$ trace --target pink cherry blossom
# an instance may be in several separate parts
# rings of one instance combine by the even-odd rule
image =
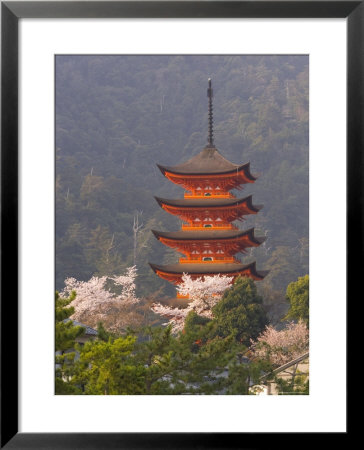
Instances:
[[[186,316],[191,311],[195,311],[198,315],[212,319],[212,309],[221,299],[224,293],[231,285],[234,278],[220,275],[200,277],[196,279],[192,279],[190,275],[184,273],[182,277],[182,283],[177,288],[180,295],[189,297],[190,301],[184,309],[178,308],[174,308],[156,303],[152,305],[152,310],[156,313],[168,318],[170,320],[167,323],[172,325],[174,334],[183,330]]]
[[[253,341],[250,349],[253,357],[266,359],[268,357],[272,364],[280,366],[300,356],[308,350],[309,346],[309,331],[304,322],[301,321],[297,323],[291,322],[281,331],[277,331],[274,327],[270,325],[266,327],[263,333],[259,336],[255,342]]]
[[[116,303],[127,305],[138,303],[139,301],[135,294],[135,290],[136,266],[126,268],[125,275],[111,276],[93,277],[88,281],[79,281],[74,278],[67,278],[65,281],[65,287],[61,294],[62,297],[68,297],[72,291],[76,291],[76,299],[70,304],[75,308],[75,312],[71,318],[78,320],[86,312],[89,316],[93,313],[99,312],[101,306],[103,314],[107,315]],[[122,291],[118,294],[105,287],[108,284],[116,290]]]

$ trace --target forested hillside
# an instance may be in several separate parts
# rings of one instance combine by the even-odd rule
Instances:
[[[178,254],[157,242],[150,229],[174,231],[180,227],[179,221],[162,210],[154,199],[154,195],[171,198],[183,196],[183,190],[165,179],[155,164],[175,165],[200,152],[207,142],[207,79],[211,76],[214,90],[214,129],[215,145],[226,158],[238,165],[250,161],[252,174],[259,174],[258,180],[238,195],[253,194],[253,203],[265,205],[258,215],[251,216],[241,227],[256,226],[256,235],[264,235],[268,238],[262,246],[251,250],[250,254],[242,258],[243,262],[257,261],[258,269],[269,269],[270,273],[264,281],[257,283],[264,292],[266,301],[273,301],[278,292],[285,292],[287,285],[308,272],[308,56],[56,56],[56,289],[61,290],[66,276],[86,281],[93,275],[113,275],[136,263],[138,270],[137,287],[139,295],[147,296],[158,291],[160,295],[174,295],[174,288],[156,276],[147,262],[163,263],[177,261]]]

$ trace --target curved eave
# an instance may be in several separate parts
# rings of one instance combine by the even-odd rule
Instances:
[[[172,242],[187,241],[206,241],[210,240],[219,241],[229,241],[238,240],[239,238],[248,237],[252,243],[259,245],[265,240],[265,237],[255,237],[254,232],[254,228],[250,228],[250,229],[238,231],[234,231],[230,236],[226,234],[231,234],[225,231],[221,232],[215,232],[218,230],[209,230],[197,232],[193,231],[165,232],[155,230],[151,230],[155,237],[159,240],[163,238]]]
[[[166,172],[171,173],[169,174],[189,177],[196,177],[214,175],[235,175],[236,173],[243,172],[246,178],[252,181],[256,181],[257,175],[253,176],[250,171],[250,162],[249,162],[232,169],[221,171],[198,172],[178,170],[178,167],[164,166],[157,164],[157,166],[160,170],[163,175],[166,176]]]
[[[160,206],[163,207],[163,205],[170,206],[180,209],[202,208],[206,209],[231,207],[238,206],[244,203],[250,210],[254,212],[258,212],[262,209],[263,205],[253,205],[252,200],[252,195],[248,195],[250,196],[244,198],[238,199],[197,199],[199,200],[191,199],[167,199],[159,197],[154,197]]]
[[[181,276],[185,273],[197,276],[202,276],[214,274],[229,275],[235,275],[240,273],[249,272],[258,279],[263,279],[270,271],[257,271],[255,262],[251,263],[246,265],[240,264],[208,264],[204,263],[198,264],[182,264],[160,265],[149,263],[150,266],[155,273],[164,273],[168,275],[179,275]]]

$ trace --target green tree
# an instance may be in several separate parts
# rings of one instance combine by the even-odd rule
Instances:
[[[250,382],[257,382],[263,371],[269,371],[270,365],[267,361],[251,361],[245,356],[247,352],[247,347],[235,339],[235,333],[224,338],[217,336],[210,338],[216,334],[216,326],[215,321],[202,317],[191,311],[186,318],[184,332],[180,340],[189,339],[191,344],[198,348],[207,344],[215,351],[218,347],[221,354],[216,359],[217,351],[215,358],[205,358],[209,362],[207,373],[205,377],[208,381],[200,386],[200,391],[204,393],[221,393],[229,395],[248,395]]]
[[[290,380],[285,380],[277,375],[274,379],[277,389],[279,395],[309,395],[309,380],[307,374],[298,374]]]
[[[304,277],[299,277],[298,281],[290,283],[287,288],[286,293],[286,297],[290,304],[290,307],[284,319],[285,320],[302,320],[309,327],[309,275],[305,275]]]
[[[238,277],[231,289],[227,290],[222,299],[213,309],[213,324],[216,335],[223,337],[233,335],[237,341],[242,343],[247,346],[250,344],[250,340],[256,338],[268,323],[268,320],[263,305],[262,297],[258,296],[256,285],[252,279],[245,277]]]
[[[103,340],[104,342],[108,342],[109,338],[116,338],[117,336],[113,333],[109,331],[105,328],[103,323],[100,321],[99,323],[98,321],[97,328],[98,338],[99,340]]]
[[[242,351],[242,346],[235,342],[232,336],[223,337],[217,336],[211,337],[211,321],[204,325],[204,320],[197,316],[193,319],[196,314],[191,312],[192,319],[189,323],[189,325],[180,336],[176,340],[175,350],[173,354],[173,362],[176,366],[176,370],[172,375],[172,382],[174,386],[175,393],[212,394],[219,394],[224,392],[228,383],[226,376],[229,367],[237,358],[238,351]]]
[[[55,393],[63,395],[68,394],[75,394],[80,392],[78,387],[67,382],[73,377],[73,375],[75,352],[71,351],[75,348],[75,342],[76,338],[82,336],[85,332],[85,328],[74,325],[72,320],[67,320],[74,312],[74,307],[68,305],[75,299],[76,295],[74,290],[68,298],[60,298],[58,291],[55,295],[55,347],[56,357],[55,361],[56,365],[55,390]]]
[[[164,328],[160,327],[146,327],[139,336],[139,342],[135,350],[135,357],[136,363],[144,367],[144,394],[173,394],[202,393],[207,394],[218,393],[223,387],[224,379],[219,377],[235,354],[234,343],[231,338],[222,339],[218,337],[214,339],[208,339],[208,330],[192,327],[188,331],[176,337],[172,335],[170,326]]]
[[[244,346],[235,340],[233,336],[222,337],[218,336],[211,337],[211,322],[204,324],[191,322],[187,331],[177,336],[172,335],[170,327],[148,327],[136,333],[130,331],[126,336],[116,338],[109,335],[100,327],[101,339],[87,342],[83,347],[75,345],[81,356],[74,364],[72,373],[63,383],[63,392],[91,395],[123,395],[128,394],[137,395],[222,394],[247,394],[250,380],[254,374],[253,366],[247,364],[239,365],[239,356],[246,350]]]
[[[114,395],[137,394],[143,393],[142,388],[142,377],[145,369],[141,366],[135,366],[131,353],[134,349],[135,337],[129,336],[121,337],[114,339],[110,337],[108,341],[99,340],[87,342],[82,348],[77,348],[80,352],[80,358],[76,365],[75,376],[72,380],[72,384],[76,385],[80,384],[84,386],[84,393],[90,395]]]
[[[84,334],[85,328],[78,326],[74,326],[72,320],[67,320],[74,312],[74,307],[69,305],[76,297],[76,293],[74,290],[68,298],[61,298],[57,291],[55,295],[55,352],[59,351],[63,352],[74,348],[76,338]]]
[[[243,363],[240,361],[235,361],[229,366],[228,377],[226,381],[226,394],[231,395],[249,395],[249,388],[251,384],[256,384],[260,382],[260,378],[263,373],[271,370],[271,364],[267,361],[258,360],[256,361],[250,361]]]

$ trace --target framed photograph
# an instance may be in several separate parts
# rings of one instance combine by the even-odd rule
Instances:
[[[20,2],[1,2],[2,63],[1,166],[2,217],[1,266],[1,448],[232,448],[249,447],[275,434],[285,441],[291,433],[338,433],[347,437],[347,303],[357,289],[360,265],[355,265],[362,242],[363,54],[364,7],[361,1],[221,2],[210,1]],[[124,390],[90,374],[93,333],[106,345],[128,345],[128,371],[133,389]],[[311,346],[277,353],[274,366],[270,347],[270,366],[258,365],[264,332],[285,333],[297,326],[309,334]],[[139,335],[135,345],[128,327],[152,325],[185,337],[166,350],[163,357],[139,359],[134,369],[130,364],[138,349],[158,336]],[[231,312],[220,320],[217,304],[228,303],[228,289],[253,289],[249,282],[261,283],[255,298],[244,311],[246,322],[256,327],[245,334],[234,328],[237,315]],[[197,280],[223,276],[230,281],[220,298],[216,290],[198,302],[193,295]],[[82,329],[75,353],[55,339],[54,290],[62,311],[55,318],[63,331]],[[185,355],[192,345],[191,361],[200,371],[177,373],[167,355]],[[166,368],[146,389],[142,379],[150,364]],[[306,310],[294,310],[293,289],[306,289]],[[62,298],[68,298],[76,288],[76,312],[67,314]],[[228,374],[211,372],[213,357],[222,365],[230,363]],[[88,301],[90,289],[104,297],[99,305]],[[291,366],[294,372],[291,385],[283,376]],[[81,361],[71,371],[67,357]],[[127,298],[131,305],[120,308],[116,301]],[[233,339],[234,355],[223,340]],[[268,388],[267,395],[249,395]],[[265,379],[275,373],[274,383]],[[243,226],[233,222],[245,218]],[[308,317],[308,273],[310,278]]]

